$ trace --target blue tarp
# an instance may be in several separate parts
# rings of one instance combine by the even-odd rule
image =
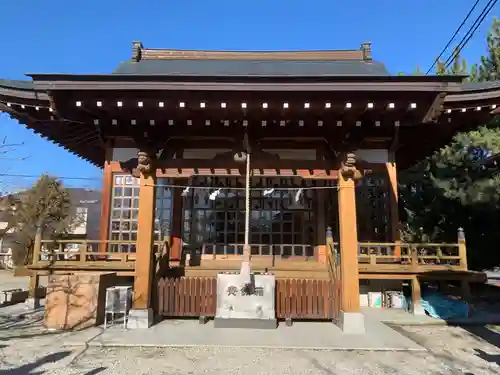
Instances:
[[[469,313],[469,305],[465,302],[460,300],[456,300],[435,292],[428,292],[423,294],[421,301],[422,306],[428,315],[434,318],[446,320],[453,319],[467,318]]]

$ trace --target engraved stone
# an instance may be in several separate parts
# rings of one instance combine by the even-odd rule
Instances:
[[[217,304],[215,320],[215,327],[236,328],[244,328],[273,329],[277,327],[277,323],[275,309],[275,276],[270,274],[252,274],[249,262],[242,262],[240,273],[231,274],[223,273],[218,274],[217,279]]]

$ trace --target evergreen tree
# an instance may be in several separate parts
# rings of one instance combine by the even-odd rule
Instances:
[[[464,227],[467,237],[469,265],[478,268],[500,265],[500,253],[496,249],[500,236],[499,226],[500,220],[500,173],[497,169],[493,170],[484,167],[483,161],[493,153],[500,152],[500,133],[499,120],[497,119],[474,130],[457,134],[451,143],[414,167],[401,173],[399,178],[401,201],[400,215],[404,230],[402,237],[410,241],[456,241],[457,227]],[[480,64],[471,66],[469,81],[474,82],[500,80],[500,22],[495,18],[487,38],[488,46],[486,57],[482,57]],[[455,50],[452,63],[448,69],[442,61],[437,62],[436,74],[467,74],[467,64]]]
[[[9,198],[8,203],[3,205],[3,208],[9,211],[11,227],[8,229],[13,229],[16,244],[12,250],[13,263],[18,265],[31,263],[32,250],[34,239],[37,231],[41,231],[44,238],[49,239],[64,235],[70,230],[72,225],[76,224],[70,214],[70,203],[67,190],[65,189],[60,181],[47,175],[42,175],[34,185],[28,190],[19,194],[15,197]]]
[[[487,37],[488,51],[486,56],[481,57],[481,64],[479,67],[478,75],[479,81],[489,81],[500,80],[500,21],[495,17],[493,20],[490,30]]]

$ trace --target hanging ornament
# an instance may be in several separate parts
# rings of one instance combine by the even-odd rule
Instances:
[[[190,188],[189,186],[187,187],[182,191],[181,196],[185,197],[188,196],[189,192],[190,194]]]
[[[272,195],[273,194],[275,190],[274,188],[269,188],[271,189],[266,189],[263,191],[263,195],[267,197],[268,196]]]
[[[301,199],[303,193],[303,189],[301,188],[299,189],[298,189],[295,195],[295,203],[298,203]]]
[[[212,201],[214,201],[220,193],[221,191],[220,187],[219,189],[216,190],[211,193],[210,194],[209,199]]]

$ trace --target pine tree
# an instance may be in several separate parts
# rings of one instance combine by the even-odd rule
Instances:
[[[490,30],[487,37],[488,51],[486,56],[481,57],[481,65],[478,73],[479,81],[489,81],[500,80],[500,21],[495,17],[493,20]]]

